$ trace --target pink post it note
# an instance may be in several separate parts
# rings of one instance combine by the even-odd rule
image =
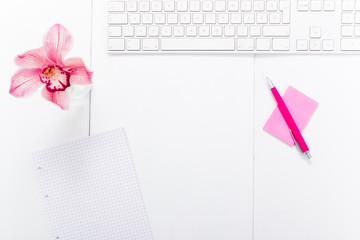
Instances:
[[[289,86],[284,95],[283,94],[283,99],[296,123],[300,131],[303,130],[313,114],[318,105],[318,103],[294,88]],[[270,117],[264,126],[264,130],[268,132],[282,141],[290,145],[294,145],[295,143],[293,138],[286,123],[281,114],[281,113],[277,106],[272,113]]]

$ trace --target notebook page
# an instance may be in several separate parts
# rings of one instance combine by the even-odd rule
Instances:
[[[48,218],[52,239],[70,240],[81,239],[100,239],[104,240],[123,239],[136,239],[147,240],[152,239],[150,228],[144,205],[141,191],[124,129],[119,129],[37,152],[31,155],[31,159],[34,163],[36,177],[40,187],[40,193],[44,208]]]

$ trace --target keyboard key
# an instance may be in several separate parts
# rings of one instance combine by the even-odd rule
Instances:
[[[311,39],[310,42],[310,51],[320,51],[321,49],[321,40],[319,39]]]
[[[182,12],[186,12],[188,9],[188,2],[186,1],[181,0],[177,1],[177,11]]]
[[[140,14],[136,13],[132,13],[134,14],[130,14],[129,17],[129,23],[132,24],[140,24],[141,20],[140,22]]]
[[[272,41],[272,49],[275,51],[289,51],[290,49],[290,40],[288,39],[277,39],[275,37]]]
[[[341,50],[346,51],[360,51],[360,40],[359,38],[355,39],[347,38],[349,39],[342,39],[341,42]]]
[[[149,12],[150,10],[150,2],[148,1],[140,1],[139,4],[139,11],[142,12]]]
[[[126,49],[129,51],[140,51],[140,44],[141,46],[140,41],[141,43],[140,39],[134,39],[128,38],[130,39],[127,39],[126,45]]]
[[[132,26],[124,26],[123,29],[123,35],[126,37],[133,37],[134,35],[134,27]]]
[[[266,2],[266,5],[267,11],[277,11],[278,9],[278,3],[277,1],[269,0]]]
[[[304,39],[300,39],[298,40],[297,41],[297,46],[296,44],[297,51],[307,51],[308,49],[308,41]]]
[[[281,22],[281,14],[279,13],[270,13],[269,16],[269,22],[272,24],[280,24]]]
[[[211,35],[214,37],[221,37],[223,33],[222,26],[212,26],[211,29]]]
[[[205,16],[205,23],[210,24],[215,24],[216,22],[216,14],[214,13],[206,13]]]
[[[177,24],[178,22],[178,15],[175,13],[169,13],[167,16],[167,20],[169,24]]]
[[[237,39],[237,50],[242,51],[253,51],[254,49],[254,39]]]
[[[143,24],[152,24],[153,22],[153,15],[151,13],[147,13],[142,15],[142,20]]]
[[[148,31],[149,36],[152,37],[158,37],[159,35],[159,27],[157,26],[149,26]]]
[[[201,10],[201,6],[200,1],[196,1],[192,0],[190,1],[190,5],[189,7],[191,12],[199,12]]]
[[[279,10],[290,9],[291,4],[290,1],[291,0],[280,0],[279,5]]]
[[[360,22],[360,12],[356,12],[355,15],[355,20],[354,18],[355,23],[359,24]]]
[[[288,0],[280,0],[279,9],[282,13],[282,23],[288,24],[290,23],[291,13],[291,8],[290,1]]]
[[[242,17],[240,13],[237,14],[233,13],[229,16],[231,16],[230,19],[231,23],[234,24],[240,24],[242,21]]]
[[[221,1],[217,0],[216,2],[215,0],[215,11],[225,12],[224,11],[226,10],[226,3],[225,1]]]
[[[193,23],[196,24],[202,24],[204,20],[203,14],[201,13],[194,13],[193,16]]]
[[[335,11],[335,4],[334,0],[325,0],[323,4],[323,7],[324,11]]]
[[[195,26],[190,26],[186,27],[186,36],[191,37],[196,37],[197,35],[197,27]]]
[[[358,11],[360,10],[360,0],[356,0],[355,5],[355,10]]]
[[[208,26],[199,26],[199,36],[203,37],[207,37],[210,36],[210,27]]]
[[[159,40],[157,39],[143,39],[142,42],[142,49],[145,51],[158,51],[159,49]]]
[[[213,9],[213,5],[212,1],[206,0],[204,0],[203,3],[203,11],[206,12],[211,12]]]
[[[147,34],[147,27],[145,26],[136,26],[135,29],[135,35],[138,37],[145,37]]]
[[[353,14],[351,13],[343,13],[342,16],[342,23],[345,24],[349,24],[353,23]]]
[[[245,11],[247,12],[252,10],[252,2],[247,0],[242,0],[240,6],[241,11]]]
[[[321,11],[322,9],[322,1],[320,0],[311,0],[310,9],[312,11]]]
[[[354,30],[354,34],[357,38],[358,37],[360,36],[360,26],[355,26]]]
[[[112,1],[108,2],[108,11],[111,12],[121,12],[125,11],[125,2],[121,1],[123,2],[110,2]]]
[[[122,31],[121,27],[109,27],[108,30],[108,36],[111,37],[120,37],[122,35]]]
[[[180,16],[180,23],[183,24],[190,24],[191,22],[191,14],[189,13],[181,13]]]
[[[245,24],[251,24],[255,23],[255,14],[253,13],[244,13],[244,20],[243,20]]]
[[[256,39],[256,50],[261,51],[269,51],[270,49],[270,39],[263,38],[260,38]]]
[[[350,24],[349,26],[342,26],[341,31],[341,35],[345,37],[351,37],[353,34],[353,28]]]
[[[163,13],[158,13],[154,15],[154,20],[155,24],[165,24],[166,20],[166,15]]]
[[[185,34],[185,30],[184,26],[174,26],[174,36],[177,37],[183,37]]]
[[[262,24],[266,24],[268,21],[268,14],[266,13],[257,13],[256,15],[256,19],[257,23]]]
[[[128,22],[128,15],[124,13],[112,13],[114,14],[109,14],[108,19],[108,23],[111,24],[127,24]]]
[[[309,37],[312,38],[320,38],[321,36],[321,28],[317,27],[310,27],[309,33]]]
[[[228,25],[224,27],[224,34],[226,37],[230,37],[235,36],[235,28],[234,26],[230,26]]]
[[[261,36],[261,26],[250,26],[249,28],[250,36],[252,36],[256,37]]]
[[[175,10],[175,3],[174,1],[170,1],[168,0],[164,2],[164,11],[167,12],[174,12]]]
[[[343,0],[342,3],[342,10],[345,11],[352,11],[354,8],[354,1],[348,0]]]
[[[226,13],[222,13],[218,14],[218,23],[223,24],[228,24],[229,22],[229,15]]]
[[[162,26],[161,31],[161,35],[164,37],[171,37],[172,35],[172,27],[170,26]]]
[[[255,0],[253,4],[253,7],[254,11],[260,11],[258,12],[263,11],[265,10],[265,3],[266,2],[262,1]]]
[[[129,12],[136,12],[137,10],[137,2],[135,1],[127,1],[126,4],[126,10]]]
[[[201,38],[195,39],[197,38],[183,38],[179,39],[175,38],[168,38],[166,39],[162,39],[161,42],[162,50],[165,51],[231,51],[235,50],[235,44],[234,39],[217,38],[211,39]]]
[[[324,51],[333,51],[334,49],[334,40],[328,39],[324,39],[323,42],[322,46]]]
[[[108,39],[108,50],[111,51],[124,51],[125,49],[125,40],[123,39]]]
[[[263,36],[269,37],[274,36],[274,37],[279,36],[283,37],[290,36],[290,26],[273,26],[269,25],[271,26],[263,26]]]
[[[161,12],[162,10],[162,1],[152,1],[151,3],[151,7],[153,12]]]
[[[233,12],[239,11],[239,1],[231,0],[229,0],[228,3],[228,11]]]
[[[304,11],[308,11],[309,9],[309,1],[307,0],[299,0],[297,6],[297,10],[302,12]]]
[[[237,35],[239,36],[246,37],[248,34],[248,27],[246,26],[238,26],[237,31]]]

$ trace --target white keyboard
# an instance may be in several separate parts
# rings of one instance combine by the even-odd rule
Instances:
[[[108,51],[112,53],[157,53],[180,52],[232,52],[249,54],[250,53],[301,53],[305,54],[322,53],[360,53],[360,0],[212,0],[151,0],[109,0],[108,5]]]

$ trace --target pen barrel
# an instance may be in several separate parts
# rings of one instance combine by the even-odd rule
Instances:
[[[278,107],[285,121],[292,133],[302,152],[304,153],[308,151],[309,151],[309,149],[303,137],[302,136],[300,131],[294,120],[287,107],[285,103],[275,87],[274,86],[271,90],[274,96],[274,97],[278,104]]]

